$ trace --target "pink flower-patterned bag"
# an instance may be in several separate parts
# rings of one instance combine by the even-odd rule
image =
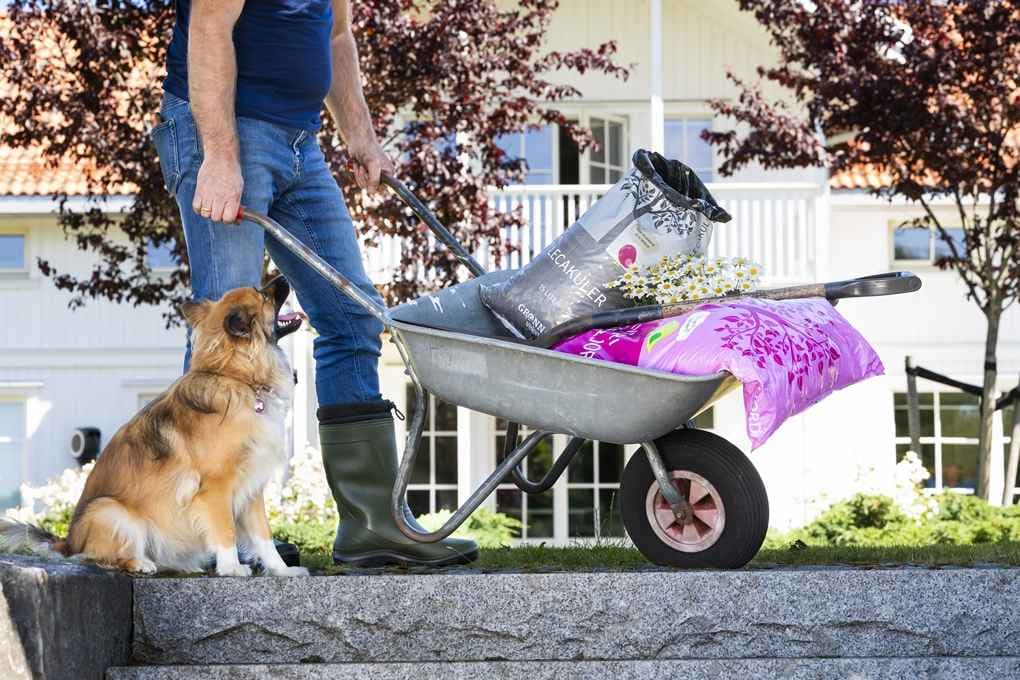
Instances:
[[[824,299],[773,301],[745,298],[724,304],[706,304],[683,316],[619,328],[589,331],[559,344],[554,349],[570,354],[621,363],[683,375],[703,375],[726,370],[743,383],[747,434],[756,449],[789,417],[803,411],[832,392],[884,372],[884,367],[870,344]]]

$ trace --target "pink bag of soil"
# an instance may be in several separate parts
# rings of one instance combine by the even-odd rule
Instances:
[[[589,331],[559,344],[554,349],[570,354],[665,371],[682,375],[703,375],[725,370],[742,382],[746,416],[746,428],[754,449],[760,447],[786,419],[802,411],[834,391],[884,372],[882,363],[869,343],[824,299],[769,301],[746,298],[726,304],[706,304],[683,316],[614,329]]]

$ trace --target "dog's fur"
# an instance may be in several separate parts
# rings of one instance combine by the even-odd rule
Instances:
[[[271,575],[304,575],[308,570],[284,565],[273,544],[263,500],[263,489],[273,474],[286,462],[284,418],[293,394],[293,376],[286,357],[277,345],[277,338],[297,328],[293,323],[278,328],[277,314],[290,289],[281,276],[261,290],[251,288],[234,289],[217,301],[186,303],[181,310],[193,330],[193,352],[190,370],[116,432],[98,459],[75,510],[67,538],[62,541],[26,525],[0,522],[0,536],[6,543],[45,544],[65,556],[77,555],[97,563],[139,573],[152,573],[158,570],[198,571],[214,556],[218,576],[249,576],[252,570],[238,559],[238,546],[257,557]]]

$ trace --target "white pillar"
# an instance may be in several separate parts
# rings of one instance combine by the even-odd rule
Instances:
[[[1004,427],[1003,410],[993,412],[992,442],[989,462],[990,466],[989,492],[990,504],[997,506],[1002,506],[1005,479],[1005,468],[1006,462],[1004,458],[1005,443],[1004,438]]]
[[[495,440],[494,419],[490,416],[457,406],[458,454],[458,501],[461,506],[495,468]],[[480,506],[492,510],[496,508],[494,493]]]
[[[293,453],[302,451],[312,442],[309,435],[312,416],[310,401],[310,384],[314,381],[308,367],[311,361],[311,332],[303,327],[290,336],[292,352],[292,364],[297,381],[295,388],[293,403],[292,437]]]
[[[651,150],[662,154],[665,149],[665,125],[663,95],[662,17],[662,0],[650,0],[649,5],[650,37],[650,128]]]

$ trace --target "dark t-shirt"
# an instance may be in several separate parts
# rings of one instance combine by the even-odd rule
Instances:
[[[320,112],[332,78],[330,39],[333,19],[331,0],[247,0],[233,31],[237,65],[236,114],[309,131],[317,130],[321,125]],[[167,77],[164,83],[164,90],[188,100],[187,50],[191,0],[177,0],[177,15],[167,56]]]

